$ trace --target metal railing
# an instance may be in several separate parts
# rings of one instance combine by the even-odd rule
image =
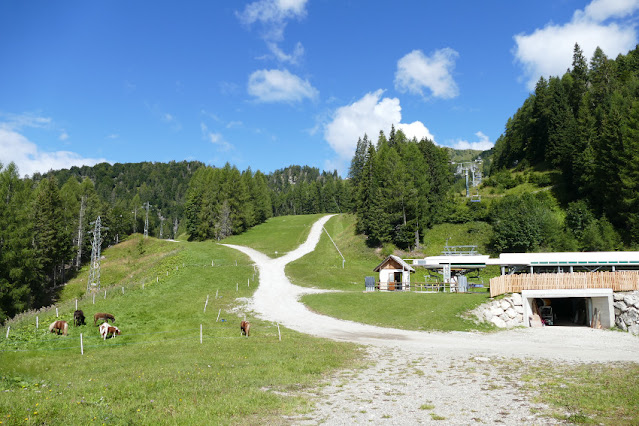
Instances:
[[[462,293],[462,291],[459,291],[457,284],[446,283],[442,282],[384,282],[376,281],[374,287],[370,286],[366,286],[366,291],[410,291],[422,293],[432,293],[445,292]],[[463,292],[464,293],[479,293],[489,291],[489,286],[479,283],[469,283],[467,290]]]

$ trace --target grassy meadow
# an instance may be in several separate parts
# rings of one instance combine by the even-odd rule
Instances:
[[[204,424],[253,424],[257,422],[280,422],[281,416],[303,413],[309,409],[310,401],[300,392],[319,383],[331,370],[354,365],[359,357],[358,347],[353,345],[312,338],[282,328],[280,342],[276,325],[248,317],[252,323],[251,338],[240,337],[239,323],[244,314],[232,312],[236,298],[251,297],[257,282],[252,266],[241,253],[211,242],[181,243],[135,238],[104,251],[101,290],[93,303],[92,297],[83,297],[77,302],[87,317],[87,325],[79,327],[69,326],[69,336],[59,336],[48,333],[48,324],[56,319],[54,308],[22,315],[8,322],[9,338],[5,338],[7,327],[0,331],[0,423],[5,424],[131,424],[171,423]],[[75,298],[86,285],[87,271],[81,271],[77,280],[66,289],[58,306],[60,317],[72,323]],[[100,339],[91,317],[94,312],[111,312],[123,335],[105,341]],[[84,355],[80,355],[80,332],[83,336]],[[200,323],[203,328],[203,338],[200,344]],[[39,320],[39,328],[34,327],[36,314]],[[209,300],[205,313],[204,306],[208,296]]]

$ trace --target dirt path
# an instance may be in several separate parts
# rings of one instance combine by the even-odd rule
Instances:
[[[279,323],[291,329],[320,337],[368,345],[371,367],[350,378],[334,392],[329,388],[325,389],[315,414],[307,420],[312,424],[322,422],[334,424],[380,422],[391,424],[422,423],[428,421],[438,421],[437,416],[445,417],[449,423],[467,424],[476,422],[529,423],[539,424],[548,420],[534,420],[530,403],[518,399],[513,383],[518,382],[516,377],[508,384],[500,383],[500,392],[484,392],[495,378],[485,371],[473,380],[465,366],[477,359],[484,361],[499,358],[586,362],[639,361],[639,339],[629,334],[587,328],[555,327],[518,329],[489,334],[469,332],[420,332],[379,327],[341,320],[311,312],[299,301],[300,295],[324,291],[294,286],[286,276],[284,270],[287,264],[311,252],[319,240],[323,226],[332,216],[324,216],[313,225],[307,241],[285,256],[273,259],[251,248],[232,245],[226,245],[248,255],[260,270],[260,284],[248,306],[258,317]],[[494,410],[504,398],[503,404],[519,408]],[[398,401],[412,401],[400,411]],[[433,404],[436,412],[421,407]],[[400,394],[411,395],[411,398],[400,398]],[[333,386],[342,380],[336,376]],[[491,408],[480,409],[483,404]],[[405,380],[395,380],[399,376]]]

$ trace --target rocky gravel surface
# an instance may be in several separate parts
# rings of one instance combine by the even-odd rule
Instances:
[[[294,424],[307,425],[336,425],[357,424],[405,425],[422,424],[459,425],[483,424],[530,425],[554,424],[556,420],[540,415],[547,409],[544,405],[532,403],[529,388],[520,378],[521,372],[514,368],[505,374],[503,364],[483,357],[451,358],[438,357],[434,354],[425,354],[416,357],[414,353],[400,350],[373,346],[368,349],[367,362],[370,366],[362,370],[350,370],[339,372],[328,385],[321,387],[316,398],[316,410],[311,414],[288,419]]]

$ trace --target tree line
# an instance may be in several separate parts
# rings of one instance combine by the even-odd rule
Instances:
[[[149,235],[171,237],[177,235],[181,226],[184,199],[192,173],[204,165],[198,162],[171,163],[99,164],[93,167],[77,167],[21,178],[15,164],[0,165],[0,278],[0,322],[22,311],[47,305],[55,299],[57,289],[79,269],[91,256],[93,224],[99,215],[104,229],[101,233],[102,247],[114,244],[128,235],[143,231],[146,214],[145,206],[149,206]]]
[[[514,167],[521,170],[531,166],[541,169],[552,169],[560,171],[560,178],[555,191],[569,211],[581,213],[580,226],[601,228],[598,236],[588,231],[589,238],[608,238],[610,225],[619,233],[627,244],[639,244],[639,48],[610,60],[598,47],[588,63],[577,43],[574,48],[571,68],[561,77],[540,78],[534,90],[506,125],[504,134],[497,140],[494,150],[492,174],[502,169]],[[583,228],[570,229],[578,240],[583,237]]]
[[[418,246],[426,229],[445,220],[450,202],[449,190],[453,180],[448,151],[436,145],[428,139],[408,139],[401,130],[396,130],[392,125],[388,139],[381,130],[375,144],[371,142],[366,134],[358,140],[355,153],[350,166],[349,175],[353,196],[353,208],[357,218],[357,231],[367,236],[367,242],[371,247],[389,243],[406,250]]]

